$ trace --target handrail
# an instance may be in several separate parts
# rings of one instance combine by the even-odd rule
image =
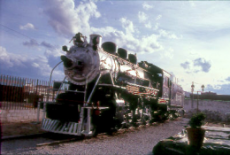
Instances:
[[[52,75],[53,72],[56,67],[64,61],[62,61],[57,64],[55,66],[52,70],[50,74],[50,79],[49,80],[48,87],[49,88],[51,83]],[[49,95],[49,89],[48,89],[47,96],[47,101],[48,103]]]
[[[60,90],[63,85],[64,82],[67,77],[68,76],[65,76],[61,84],[55,97],[53,101],[55,101],[55,98],[56,100],[58,93],[59,95]]]
[[[112,71],[110,71],[110,76],[112,84],[113,85],[114,85],[114,81],[112,75]]]
[[[127,82],[127,84],[140,87],[148,89],[153,90],[159,91],[159,89],[153,88],[148,87],[136,84],[130,83],[131,82]]]
[[[101,76],[101,73],[100,73],[97,79],[97,80],[94,85],[93,89],[90,94],[89,98],[88,96],[87,105],[89,103],[93,93],[94,93],[95,89],[98,84],[99,80]]]

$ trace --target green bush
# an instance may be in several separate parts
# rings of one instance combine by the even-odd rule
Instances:
[[[207,116],[203,113],[198,113],[194,115],[193,115],[190,120],[189,123],[189,124],[191,127],[192,128],[200,128],[203,124],[204,126],[204,121],[206,117]]]

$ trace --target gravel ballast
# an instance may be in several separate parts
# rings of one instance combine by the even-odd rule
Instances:
[[[37,144],[41,143],[41,139],[33,139],[33,144],[30,142],[27,143],[26,140],[22,140],[12,141],[2,143],[2,154],[7,154],[5,153],[13,154],[17,153],[22,154],[77,154],[88,155],[95,154],[104,155],[125,154],[136,155],[151,154],[153,147],[161,140],[174,135],[178,133],[183,129],[186,124],[187,126],[188,119],[184,118],[179,118],[179,119],[172,121],[167,122],[152,126],[147,126],[147,127],[130,130],[124,133],[119,133],[112,136],[108,136],[104,134],[100,134],[97,138],[86,139],[79,141],[51,146],[36,147],[36,143]],[[22,146],[22,141],[24,142]]]

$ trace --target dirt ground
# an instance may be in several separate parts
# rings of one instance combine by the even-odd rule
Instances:
[[[2,137],[15,136],[29,135],[34,134],[44,133],[45,132],[41,130],[41,124],[37,124],[28,122],[29,123],[13,123],[1,124],[2,133]]]
[[[27,123],[13,123],[3,124],[1,125],[2,133],[2,137],[15,136],[21,136],[25,135],[38,134],[43,133],[46,131],[42,131],[41,128],[41,124],[37,124],[29,122]],[[206,126],[226,127],[230,127],[230,124],[225,122],[206,122]]]

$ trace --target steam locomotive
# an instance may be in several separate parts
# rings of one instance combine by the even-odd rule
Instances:
[[[134,54],[128,54],[127,50],[122,48],[118,48],[116,44],[112,42],[104,42],[102,45],[102,36],[95,34],[90,35],[90,43],[87,42],[86,37],[79,32],[72,38],[74,45],[68,49],[66,45],[61,48],[67,53],[61,56],[64,68],[65,77],[59,88],[61,88],[64,84],[68,84],[68,89],[64,92],[58,93],[54,101],[50,102],[46,102],[44,107],[45,115],[42,121],[42,129],[51,132],[65,134],[76,135],[95,136],[101,132],[111,133],[123,127],[127,127],[131,125],[135,125],[151,123],[157,121],[162,121],[166,120],[170,117],[178,117],[181,111],[183,114],[184,96],[182,87],[177,84],[174,77],[166,71],[146,61],[137,62],[137,56]]]

